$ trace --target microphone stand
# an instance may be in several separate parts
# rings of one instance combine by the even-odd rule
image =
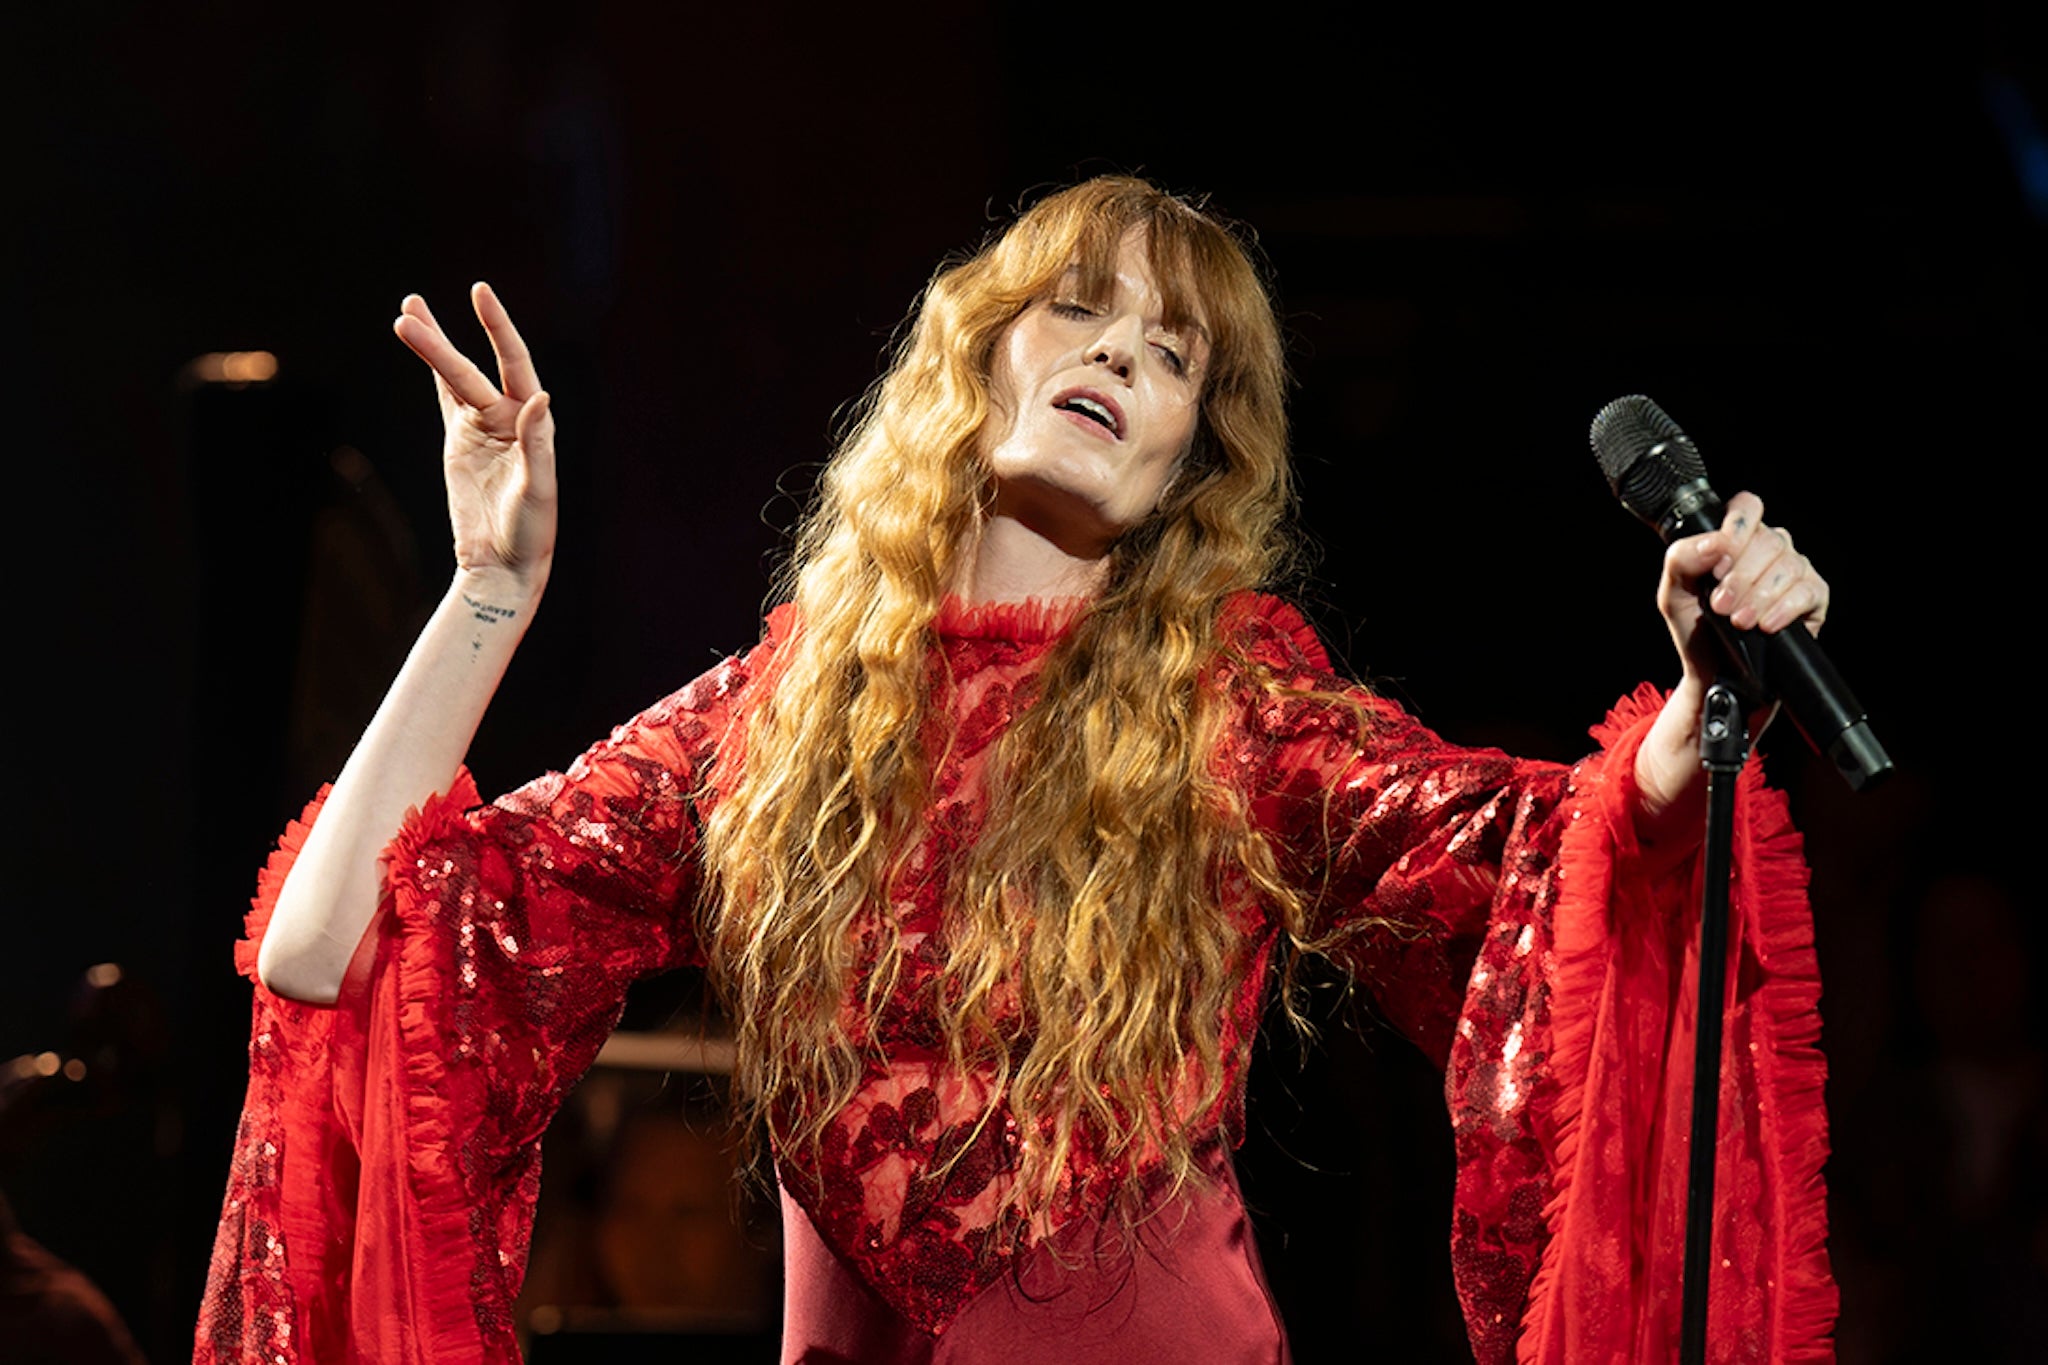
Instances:
[[[1742,697],[1718,676],[1705,698],[1700,735],[1701,763],[1708,775],[1708,803],[1703,854],[1703,892],[1696,1000],[1696,1043],[1690,1138],[1686,1228],[1682,1278],[1681,1365],[1705,1365],[1708,1285],[1710,1280],[1722,1041],[1725,1005],[1733,831],[1737,781],[1748,756],[1749,742]]]

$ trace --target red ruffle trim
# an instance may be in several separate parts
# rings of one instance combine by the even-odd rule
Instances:
[[[466,831],[466,812],[481,801],[467,768],[460,770],[450,788],[410,812],[383,856],[388,898],[357,954],[336,1009],[329,1011],[268,995],[268,1005],[309,1045],[329,1027],[362,1037],[336,1054],[287,1082],[291,1087],[316,1086],[281,1106],[287,1162],[279,1213],[287,1227],[303,1221],[294,1212],[324,1199],[297,1176],[315,1173],[320,1151],[337,1138],[381,1155],[363,1166],[348,1234],[356,1248],[347,1286],[299,1284],[300,1342],[310,1360],[343,1351],[345,1360],[435,1365],[456,1361],[514,1365],[520,1360],[511,1323],[512,1282],[487,1287],[475,1280],[473,1220],[482,1204],[465,1181],[448,1090],[453,1082],[444,1052],[447,989],[425,895],[414,880],[425,853],[437,840]],[[263,869],[235,956],[238,970],[254,979],[257,954],[284,883],[329,792],[326,787],[289,826]],[[400,1079],[395,1097],[364,1090],[362,1072],[383,1068]],[[342,1298],[351,1304],[347,1322],[304,1322],[304,1312],[336,1307]],[[379,943],[389,935],[398,942],[379,959]],[[366,1317],[353,1307],[399,1309]],[[295,1281],[309,1268],[294,1265]]]
[[[1061,637],[1074,625],[1088,605],[1089,599],[1078,597],[1042,599],[1034,598],[1016,602],[970,602],[950,593],[943,600],[930,628],[941,637],[960,639],[986,639],[1022,644],[1049,643]]]
[[[255,1360],[298,1360],[344,1338],[342,1305],[324,1291],[335,1277],[346,1280],[347,1245],[336,1245],[326,1234],[343,1179],[333,1179],[334,1170],[349,1164],[330,1160],[344,1121],[336,1110],[329,1064],[336,1012],[276,996],[257,980],[257,958],[281,889],[329,792],[324,786],[296,820],[290,821],[262,870],[244,924],[245,937],[233,946],[235,966],[256,988],[250,1038],[249,1081],[206,1291],[196,1326],[194,1361],[209,1365]]]
[[[1550,1316],[1555,1312],[1568,1236],[1583,1110],[1597,1022],[1607,1014],[1611,897],[1616,858],[1634,844],[1634,817],[1613,785],[1618,771],[1632,789],[1634,756],[1663,701],[1662,691],[1646,683],[1616,705],[1591,734],[1604,750],[1592,774],[1584,766],[1573,775],[1571,819],[1561,841],[1557,879],[1559,893],[1552,926],[1557,965],[1553,978],[1553,1030],[1550,1073],[1558,1088],[1551,1197],[1542,1213],[1549,1235],[1529,1292],[1518,1343],[1518,1359],[1526,1365],[1542,1360],[1541,1348],[1552,1339]],[[1584,778],[1606,786],[1593,810],[1599,819],[1586,819]]]
[[[1748,817],[1738,825],[1738,866],[1750,869],[1750,892],[1756,905],[1752,951],[1769,972],[1760,992],[1757,1026],[1779,1065],[1761,1100],[1783,1139],[1764,1153],[1782,1231],[1774,1334],[1779,1360],[1833,1361],[1832,1329],[1840,1307],[1826,1249],[1827,1219],[1823,1169],[1830,1149],[1825,1104],[1826,1061],[1819,1047],[1819,970],[1811,916],[1807,908],[1808,869],[1785,795],[1765,787],[1760,768],[1753,762],[1740,776],[1737,801]]]
[[[275,910],[277,898],[331,789],[331,784],[324,784],[297,818],[288,823],[258,876],[256,890],[244,922],[244,938],[234,945],[234,960],[238,972],[252,981],[257,981],[257,959],[261,944]]]
[[[1286,641],[1290,653],[1316,671],[1329,672],[1331,668],[1329,656],[1319,637],[1297,608],[1280,598],[1264,593],[1238,592],[1225,599],[1220,618],[1220,631],[1224,638],[1256,653],[1256,635],[1263,633]]]
[[[1837,1295],[1826,1252],[1826,1212],[1822,1171],[1829,1147],[1824,1099],[1825,1063],[1818,1047],[1820,982],[1805,891],[1808,875],[1785,799],[1765,786],[1754,758],[1739,779],[1735,861],[1746,880],[1730,942],[1738,949],[1746,941],[1768,973],[1751,1014],[1759,1046],[1775,1058],[1760,1100],[1771,1139],[1761,1151],[1780,1235],[1768,1350],[1775,1361],[1832,1361]],[[1612,1230],[1574,1228],[1574,1180],[1580,1166],[1581,1127],[1598,1022],[1609,1013],[1613,976],[1613,920],[1616,873],[1642,854],[1635,841],[1634,757],[1666,695],[1647,683],[1619,703],[1591,734],[1605,749],[1598,762],[1575,773],[1572,816],[1561,840],[1556,911],[1551,1074],[1560,1091],[1555,1113],[1553,1190],[1543,1214],[1550,1235],[1528,1297],[1516,1353],[1523,1365],[1560,1360],[1551,1350],[1568,1339],[1562,1330],[1564,1266],[1577,1234],[1598,1237]]]

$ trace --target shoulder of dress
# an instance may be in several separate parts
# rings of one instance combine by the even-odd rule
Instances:
[[[1247,731],[1274,740],[1321,739],[1334,735],[1363,743],[1366,735],[1400,730],[1414,724],[1398,704],[1338,674],[1313,627],[1293,604],[1266,593],[1239,592],[1224,601],[1219,633],[1224,643],[1226,675],[1231,671],[1230,654],[1270,671],[1262,686],[1238,693],[1245,706],[1238,721]]]
[[[795,634],[800,623],[797,605],[793,602],[784,602],[772,608],[765,618],[761,647],[776,648],[788,642]]]
[[[1285,669],[1306,667],[1325,674],[1331,671],[1330,658],[1313,628],[1295,606],[1271,594],[1243,591],[1228,596],[1222,607],[1219,635],[1233,648],[1272,668]]]
[[[785,603],[774,607],[766,616],[760,641],[746,652],[728,656],[629,722],[628,726],[675,721],[688,714],[710,712],[728,705],[752,682],[767,673],[779,652],[790,643],[799,629],[795,604]]]
[[[727,719],[740,709],[749,687],[768,667],[774,655],[773,639],[765,633],[763,640],[747,653],[727,656],[688,682],[615,727],[607,739],[597,745],[592,753],[639,744],[652,731],[667,730],[699,734],[705,725],[721,731]]]

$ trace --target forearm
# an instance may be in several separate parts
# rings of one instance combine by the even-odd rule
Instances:
[[[1667,853],[1681,856],[1699,841],[1704,817],[1705,789],[1698,748],[1698,727],[1705,690],[1704,684],[1690,669],[1656,717],[1636,753],[1634,777],[1638,800],[1634,816],[1638,843],[1646,852]]]
[[[1704,832],[1708,786],[1700,749],[1700,728],[1709,681],[1690,669],[1658,715],[1636,754],[1634,774],[1638,798],[1635,820],[1638,843],[1647,852],[1673,860],[1689,854],[1700,843]],[[1746,721],[1752,749],[1776,713],[1775,704],[1751,713]]]
[[[526,577],[458,572],[337,780],[282,890],[259,952],[257,974],[266,987],[289,998],[326,1005],[337,998],[347,967],[382,898],[378,860],[410,809],[449,787],[540,597],[544,574]]]

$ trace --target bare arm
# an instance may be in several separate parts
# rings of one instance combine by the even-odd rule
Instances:
[[[500,382],[496,386],[450,343],[421,298],[409,296],[393,329],[433,369],[447,433],[443,457],[457,565],[455,577],[336,783],[279,896],[258,956],[258,978],[277,994],[312,1003],[331,1004],[380,900],[378,857],[398,831],[406,811],[449,786],[545,587],[554,548],[556,498],[552,417],[524,345],[495,294],[479,283],[471,297],[497,355]]]

